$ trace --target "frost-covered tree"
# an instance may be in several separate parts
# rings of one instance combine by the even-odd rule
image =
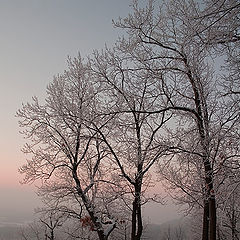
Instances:
[[[133,12],[125,18],[115,22],[115,26],[126,30],[126,35],[118,40],[112,49],[107,48],[101,52],[95,51],[87,64],[83,64],[80,58],[69,62],[69,69],[63,74],[56,77],[48,87],[46,101],[42,106],[35,97],[33,103],[24,105],[17,115],[21,118],[20,125],[24,129],[23,133],[30,141],[23,150],[33,157],[20,170],[25,176],[25,181],[29,182],[41,179],[43,184],[39,192],[50,205],[81,220],[82,224],[96,232],[100,240],[107,239],[116,227],[117,222],[131,222],[131,240],[141,239],[143,229],[142,212],[142,205],[149,200],[146,191],[152,183],[150,171],[157,162],[159,166],[159,173],[168,184],[167,189],[178,202],[188,204],[188,210],[202,213],[202,240],[215,240],[217,235],[217,208],[223,212],[222,219],[231,221],[231,227],[235,231],[234,222],[226,210],[236,211],[225,206],[222,191],[230,191],[224,198],[235,200],[231,192],[229,177],[233,174],[239,173],[239,118],[239,12],[240,4],[235,0],[215,0],[197,1],[191,0],[169,1],[159,4],[150,0],[145,8],[139,7],[138,1],[133,1],[132,8]],[[75,208],[68,208],[70,202]]]
[[[31,223],[21,229],[20,237],[24,240],[31,240],[35,239],[38,240],[43,239],[47,240],[64,239],[63,236],[61,238],[62,232],[63,228],[62,227],[68,216],[57,211],[49,210],[45,209],[41,209],[41,212],[39,209],[37,212],[38,219]]]
[[[164,126],[171,118],[171,114],[166,113],[165,108],[166,106],[164,94],[159,85],[159,79],[152,77],[148,70],[142,69],[138,62],[132,57],[130,52],[122,48],[119,44],[112,49],[106,49],[101,53],[95,52],[94,57],[90,60],[91,68],[94,73],[97,80],[106,91],[105,98],[106,112],[102,112],[102,114],[113,116],[110,128],[106,132],[106,129],[96,129],[111,153],[116,165],[121,172],[120,177],[126,183],[126,187],[131,204],[127,206],[131,211],[131,240],[137,240],[141,239],[143,230],[142,209],[142,205],[151,199],[145,193],[151,184],[151,176],[150,171],[158,159],[165,154],[168,147],[166,143]],[[145,111],[156,111],[162,109],[157,114],[151,115]]]
[[[166,108],[174,112],[176,127],[169,127],[172,153],[174,151],[174,160],[180,161],[182,172],[178,177],[177,168],[173,169],[173,174],[171,179],[184,194],[189,195],[193,199],[199,196],[203,210],[203,239],[216,239],[216,194],[222,194],[217,189],[218,180],[214,181],[221,164],[232,161],[235,157],[239,158],[238,135],[237,127],[239,123],[239,97],[236,80],[239,73],[237,66],[238,56],[237,52],[239,41],[239,3],[235,1],[187,1],[167,1],[163,4],[158,6],[151,1],[145,8],[140,8],[137,1],[133,2],[133,13],[115,23],[116,26],[126,30],[127,38],[120,39],[118,43],[119,48],[129,53],[139,64],[139,69],[146,69],[154,77],[159,79],[161,88],[165,95]],[[218,67],[215,61],[226,60],[234,71],[230,80],[221,77],[213,72]],[[235,143],[236,148],[225,144],[232,139]],[[194,183],[193,172],[199,176],[200,181]],[[199,190],[194,194],[193,182]],[[230,94],[231,98],[224,98],[224,94]],[[181,181],[181,185],[177,184],[177,180]],[[154,113],[146,110],[145,113]],[[198,203],[197,199],[192,202]],[[225,150],[226,154],[222,155]]]
[[[31,158],[20,168],[20,172],[25,174],[25,183],[36,181],[40,178],[42,185],[39,191],[45,198],[48,203],[59,207],[60,210],[76,216],[76,211],[71,211],[63,205],[59,206],[59,203],[74,203],[79,212],[79,218],[87,214],[91,220],[92,230],[96,232],[99,240],[106,240],[116,225],[116,219],[108,210],[108,206],[116,199],[112,198],[108,205],[103,201],[107,182],[114,185],[111,176],[115,171],[112,167],[110,160],[107,158],[108,154],[97,132],[92,130],[91,125],[98,126],[99,130],[108,123],[98,117],[97,110],[101,109],[101,102],[98,98],[101,93],[97,84],[92,81],[92,76],[80,57],[69,61],[69,69],[61,75],[56,76],[52,82],[47,86],[47,96],[44,104],[40,104],[36,97],[33,98],[33,102],[25,104],[16,114],[20,119],[19,123],[21,128],[23,128],[22,134],[29,140],[23,149],[24,153],[29,154]]]

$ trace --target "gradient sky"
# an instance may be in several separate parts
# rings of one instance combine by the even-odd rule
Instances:
[[[118,29],[112,28],[112,19],[116,19],[120,16],[125,17],[128,13],[131,0],[0,0],[0,104],[0,182],[0,221],[24,221],[30,219],[33,210],[39,203],[33,192],[34,187],[18,184],[21,177],[18,173],[17,169],[24,163],[25,157],[20,150],[24,142],[23,136],[20,135],[17,120],[14,116],[16,111],[20,108],[22,102],[31,101],[31,97],[35,95],[44,99],[45,90],[47,85],[52,79],[53,75],[63,72],[66,67],[66,62],[67,56],[76,56],[79,51],[83,57],[90,53],[95,49],[99,49],[103,48],[105,43],[110,46],[117,38],[121,34]],[[148,210],[153,219],[158,218],[156,212],[153,207]],[[170,211],[167,215],[171,216]]]

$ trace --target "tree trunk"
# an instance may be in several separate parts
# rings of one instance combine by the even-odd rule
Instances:
[[[131,236],[131,240],[135,240],[136,228],[137,223],[136,220],[136,208],[137,210],[136,201],[136,196],[135,198],[132,205],[133,206],[132,215],[132,223]]]
[[[135,195],[133,203],[132,218],[132,227],[131,240],[140,240],[142,235],[143,227],[142,221],[141,204],[141,186],[142,182],[141,178],[140,180],[138,179],[134,187],[135,187]]]
[[[210,240],[216,240],[216,205],[215,196],[213,193],[210,197],[209,202],[209,213],[210,229]]]
[[[54,240],[54,230],[51,230],[51,238],[49,239]]]
[[[209,234],[209,205],[208,200],[204,200],[204,208],[203,221],[202,236],[202,240],[209,240],[208,236]]]
[[[140,198],[139,201],[137,204],[137,214],[138,228],[136,238],[136,240],[140,240],[142,235],[143,227],[142,220],[141,207]]]
[[[92,204],[91,203],[88,199],[86,195],[84,194],[82,189],[81,186],[80,181],[77,175],[77,168],[75,165],[72,171],[73,177],[75,181],[78,195],[80,196],[89,215],[93,224],[96,229],[98,236],[99,240],[107,240],[108,238],[108,236],[105,236],[104,231],[102,227],[102,225],[99,221],[95,215]]]
[[[206,175],[205,180],[206,188],[206,196],[208,204],[208,208],[209,221],[208,228],[209,228],[208,233],[208,238],[203,238],[203,240],[216,240],[216,203],[214,190],[213,183],[213,178],[212,173],[213,171],[209,160],[207,157],[204,161],[205,175]],[[206,232],[207,231],[203,230],[205,237],[206,237]],[[205,208],[207,208],[207,205],[206,207],[204,203],[204,208]],[[204,213],[205,213],[205,209],[204,209]]]
[[[187,70],[187,75],[192,86],[192,89],[194,94],[195,108],[197,115],[197,124],[198,130],[205,156],[203,158],[204,169],[205,175],[206,193],[205,191],[206,196],[205,196],[208,202],[208,206],[204,204],[203,230],[202,233],[203,233],[202,240],[216,240],[216,207],[214,191],[213,184],[213,172],[210,159],[209,158],[210,153],[209,152],[209,126],[208,128],[209,123],[208,112],[206,101],[203,90],[201,85],[199,85],[200,79],[196,78],[192,72],[190,65],[188,63],[188,59],[185,57],[183,60]],[[206,218],[207,211],[209,211],[209,224]]]
[[[216,203],[214,190],[213,183],[213,172],[210,161],[209,161],[207,157],[204,160],[205,180],[206,187],[205,194],[206,194],[204,202],[204,208],[203,227],[203,231],[202,240],[216,240]]]

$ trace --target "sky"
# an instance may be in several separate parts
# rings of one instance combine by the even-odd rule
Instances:
[[[34,210],[40,203],[34,192],[34,185],[21,185],[19,182],[22,178],[18,172],[18,168],[25,162],[25,156],[20,150],[24,143],[24,138],[19,133],[18,123],[15,114],[22,104],[31,101],[32,96],[37,96],[44,99],[45,90],[48,83],[52,80],[54,75],[61,73],[66,69],[66,61],[68,56],[75,57],[79,52],[83,57],[91,53],[95,49],[102,49],[106,43],[110,47],[122,33],[117,29],[112,27],[112,19],[116,20],[119,16],[124,17],[129,13],[131,0],[96,0],[0,0],[0,108],[1,112],[0,117],[0,221],[10,221],[12,222],[27,221],[31,219]],[[160,221],[159,214],[154,205],[149,207],[147,211],[148,216],[155,221]],[[175,213],[168,211],[166,207],[160,207],[157,209],[165,215],[165,221],[175,217]]]

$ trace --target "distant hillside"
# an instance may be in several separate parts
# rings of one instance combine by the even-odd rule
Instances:
[[[168,240],[166,239],[175,240],[175,239],[182,240],[188,240],[188,226],[188,221],[189,220],[181,218],[183,219],[177,219],[170,221],[167,222],[160,225],[152,224],[147,225],[145,229],[145,233],[144,234],[143,239],[156,240]]]

